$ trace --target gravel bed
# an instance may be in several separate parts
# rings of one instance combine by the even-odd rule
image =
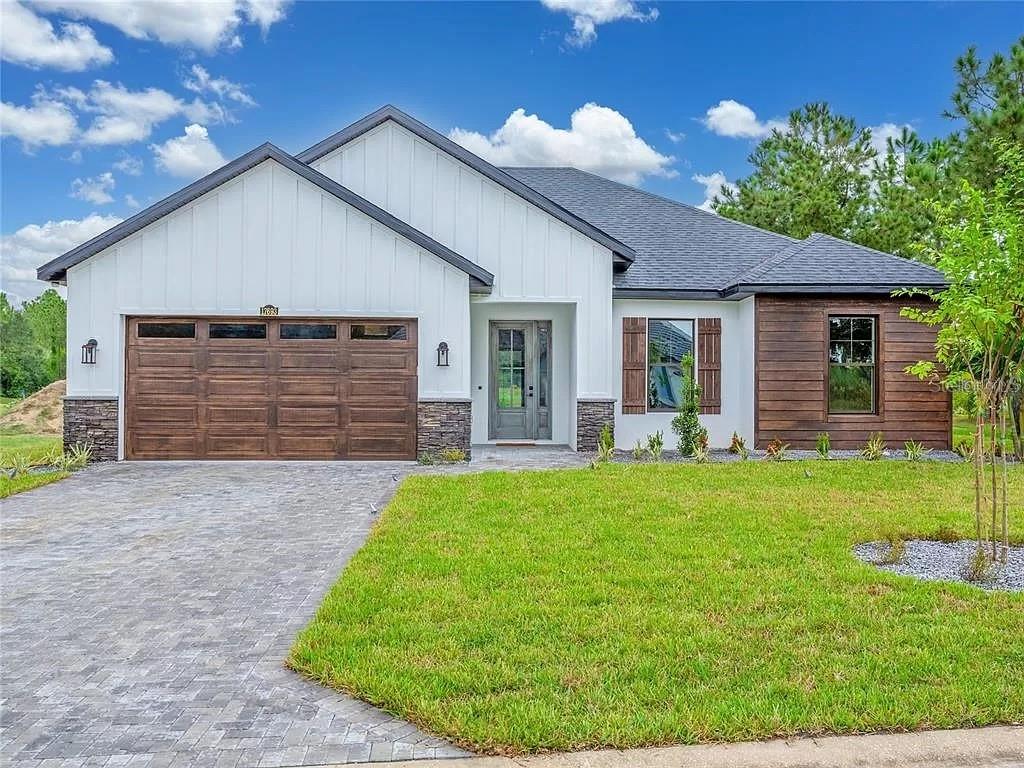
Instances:
[[[881,542],[868,542],[853,546],[853,553],[857,558],[882,570],[893,573],[911,576],[930,581],[948,581],[968,583],[983,589],[1017,592],[1024,592],[1024,546],[1010,546],[1007,564],[997,564],[984,582],[967,581],[964,574],[977,546],[974,540],[947,542],[928,540],[906,540],[905,553],[900,562],[893,564],[881,564],[881,559],[888,551],[888,544]]]
[[[922,458],[921,462],[941,462],[954,463],[965,461],[960,455],[952,451],[933,450]],[[727,463],[741,461],[740,456],[725,449],[715,449],[710,452],[710,463]],[[791,449],[786,452],[784,461],[805,460],[822,461],[814,450],[797,450]],[[648,457],[638,460],[633,458],[630,450],[616,450],[613,460],[622,463],[650,463],[652,459]],[[829,460],[840,460],[863,459],[859,450],[831,450]],[[682,458],[677,451],[666,449],[662,456],[662,462],[694,462],[692,458]],[[908,461],[904,450],[886,450],[881,460],[900,461]],[[766,460],[766,452],[763,450],[750,450],[748,461]]]

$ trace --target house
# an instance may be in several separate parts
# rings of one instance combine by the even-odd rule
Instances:
[[[593,451],[603,425],[613,425],[616,445],[624,449],[659,429],[668,435],[682,380],[679,357],[692,353],[702,394],[701,416],[714,446],[727,446],[734,431],[761,448],[774,437],[798,447],[811,447],[818,432],[829,431],[834,447],[857,447],[879,430],[894,445],[911,438],[938,449],[951,445],[950,394],[903,373],[904,366],[933,354],[934,331],[899,316],[908,299],[891,299],[894,288],[942,286],[942,274],[926,266],[822,235],[795,241],[572,168],[497,168],[390,105],[293,157],[267,143],[38,269],[38,277],[68,287],[68,387],[65,409],[65,443],[91,442],[99,459],[284,458],[412,459],[420,453],[494,442],[549,442]]]

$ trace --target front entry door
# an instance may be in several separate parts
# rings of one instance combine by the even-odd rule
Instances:
[[[550,403],[551,325],[549,321],[522,321],[516,322],[492,321],[490,325],[490,359],[491,363],[489,439],[551,439]]]

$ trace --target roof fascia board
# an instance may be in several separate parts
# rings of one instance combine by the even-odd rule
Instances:
[[[435,255],[486,286],[494,283],[492,274],[433,239],[312,168],[298,161],[272,144],[266,143],[246,153],[228,164],[61,256],[38,268],[37,278],[51,282],[65,279],[66,270],[127,237],[268,159],[276,162],[387,227],[394,232]]]
[[[361,119],[295,156],[299,162],[310,164],[390,119],[402,127],[530,203],[540,208],[560,221],[611,250],[615,259],[628,265],[634,261],[637,255],[633,249],[582,219],[499,168],[485,161],[441,134],[395,107],[388,105]]]

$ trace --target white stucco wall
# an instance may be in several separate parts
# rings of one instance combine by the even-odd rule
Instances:
[[[263,304],[278,305],[282,316],[397,316],[417,318],[419,329],[419,393],[421,398],[468,398],[470,394],[469,276],[269,159],[68,271],[68,391],[69,395],[120,396],[123,386],[124,315],[255,315]],[[97,364],[82,365],[79,346],[91,337],[99,341]],[[452,349],[450,368],[437,368],[434,349],[444,339]]]
[[[489,323],[493,320],[551,320],[551,406],[552,442],[558,444],[574,444],[575,417],[574,369],[571,363],[575,346],[575,305],[555,302],[519,304],[473,300],[471,305],[472,351],[472,370],[471,377],[473,418],[472,443],[488,442],[490,354]]]
[[[492,294],[484,300],[504,305],[510,302],[561,302],[575,304],[576,328],[576,386],[580,397],[611,397],[615,378],[610,362],[614,344],[611,307],[612,252],[390,120],[312,163],[313,167],[496,275]]]
[[[618,374],[615,384],[616,410],[615,438],[617,448],[630,449],[639,440],[659,430],[663,431],[666,448],[674,447],[676,438],[671,429],[672,412],[623,415],[621,406],[622,322],[623,317],[641,317],[671,319],[721,318],[722,328],[722,355],[721,366],[722,388],[721,413],[700,415],[700,421],[708,430],[712,447],[727,447],[734,431],[746,439],[748,446],[753,446],[754,329],[752,297],[739,301],[615,300],[613,304],[613,322],[618,343],[614,351],[614,367]]]

